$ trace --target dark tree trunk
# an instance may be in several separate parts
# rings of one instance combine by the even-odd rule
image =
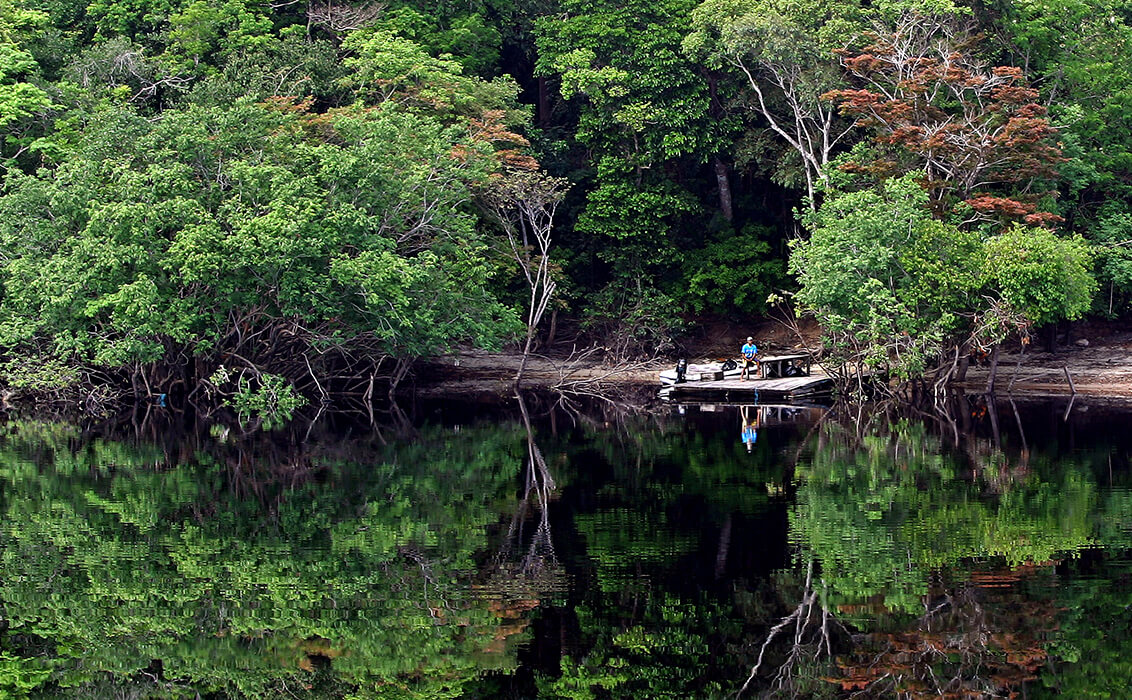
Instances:
[[[964,394],[958,392],[953,399],[954,406],[957,406],[957,414],[960,420],[960,429],[962,434],[970,439],[973,434],[972,415],[972,407],[968,402]]]
[[[988,415],[991,422],[994,444],[997,449],[1001,449],[1001,436],[998,419],[997,404],[993,394],[986,397]]]
[[[956,373],[956,382],[964,382],[970,365],[970,358],[971,350],[968,342],[963,342],[959,349],[959,353],[960,357]]]
[[[990,363],[990,368],[985,393],[993,393],[997,370],[1000,350],[1000,345],[995,344]]]
[[[719,191],[720,209],[723,216],[729,223],[733,220],[733,213],[732,194],[729,182],[727,167],[717,155],[713,160],[713,166],[717,180]]]
[[[718,155],[713,157],[712,165],[718,183],[720,210],[726,221],[731,222],[733,218],[733,198],[728,176],[728,169],[726,165]],[[710,97],[709,106],[709,113],[712,118],[719,119],[723,116],[723,106],[718,97],[718,79],[713,73],[707,72],[705,76]]]
[[[722,577],[726,570],[726,564],[730,545],[732,526],[732,517],[729,513],[722,527],[718,544],[715,565],[715,578],[718,579]]]
[[[539,126],[544,128],[549,126],[551,115],[549,93],[546,77],[542,76],[537,78],[538,96],[538,114],[537,119]]]
[[[552,312],[551,318],[549,324],[549,328],[546,340],[546,347],[548,348],[552,347],[556,339],[558,310],[556,307]]]
[[[1057,344],[1057,323],[1051,323],[1046,325],[1043,329],[1044,338],[1047,352],[1054,352]]]

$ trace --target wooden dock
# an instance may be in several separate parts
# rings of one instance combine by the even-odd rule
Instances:
[[[741,402],[790,401],[817,397],[831,393],[834,385],[833,379],[823,374],[807,376],[744,380],[732,379],[687,382],[664,387],[661,391],[662,397],[672,400],[697,400],[702,401]]]

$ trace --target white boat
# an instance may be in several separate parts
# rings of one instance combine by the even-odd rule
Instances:
[[[726,379],[737,379],[741,377],[741,367],[735,359],[725,361],[716,361],[688,364],[685,373],[685,382],[690,382]],[[672,385],[677,383],[677,371],[675,367],[659,373],[659,378],[662,385]]]

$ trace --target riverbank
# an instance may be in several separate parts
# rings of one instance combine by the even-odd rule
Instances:
[[[1104,339],[1085,347],[1073,345],[1062,347],[1053,352],[1001,353],[995,386],[996,392],[1040,396],[1078,395],[1132,400],[1132,334],[1122,334],[1121,337]],[[985,391],[990,368],[986,366],[972,366],[960,387],[968,390]]]
[[[588,390],[626,390],[654,385],[659,386],[658,373],[670,366],[672,362],[659,360],[630,363],[617,363],[605,362],[596,357],[560,357],[534,356],[529,358],[524,373],[523,387],[540,389],[569,388]],[[464,351],[421,364],[415,370],[416,392],[423,396],[482,393],[503,394],[511,393],[522,356],[516,353],[492,353],[481,351]]]
[[[1009,347],[1000,354],[995,388],[997,393],[1037,397],[1077,395],[1132,401],[1132,332],[1119,325],[1083,324],[1077,327],[1070,343],[1058,346],[1054,351]],[[596,355],[579,358],[562,354],[558,357],[538,356],[530,358],[524,377],[524,386],[541,389],[566,386],[623,391],[659,385],[657,374],[673,365],[671,358],[637,363],[611,363]],[[424,395],[483,393],[510,394],[521,359],[520,354],[465,351],[421,365],[417,372],[417,390]],[[778,324],[767,322],[744,329],[718,324],[707,327],[684,348],[690,362],[718,360],[737,355],[737,341],[747,334],[753,335],[765,353],[795,352],[817,345],[817,328],[804,329],[801,338]],[[978,394],[985,390],[990,367],[976,364],[969,368],[965,381],[954,386]]]

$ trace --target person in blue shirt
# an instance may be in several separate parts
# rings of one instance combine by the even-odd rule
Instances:
[[[759,351],[754,342],[752,337],[748,337],[745,344],[741,348],[741,352],[743,359],[743,363],[741,371],[741,379],[745,381],[749,378],[749,370],[753,365],[756,369],[756,377],[758,370],[758,355]]]
[[[750,406],[742,406],[740,410],[741,418],[741,439],[749,453],[753,451],[753,448],[757,440],[757,433],[759,425],[759,417],[758,408],[754,406],[754,415],[752,420]]]

